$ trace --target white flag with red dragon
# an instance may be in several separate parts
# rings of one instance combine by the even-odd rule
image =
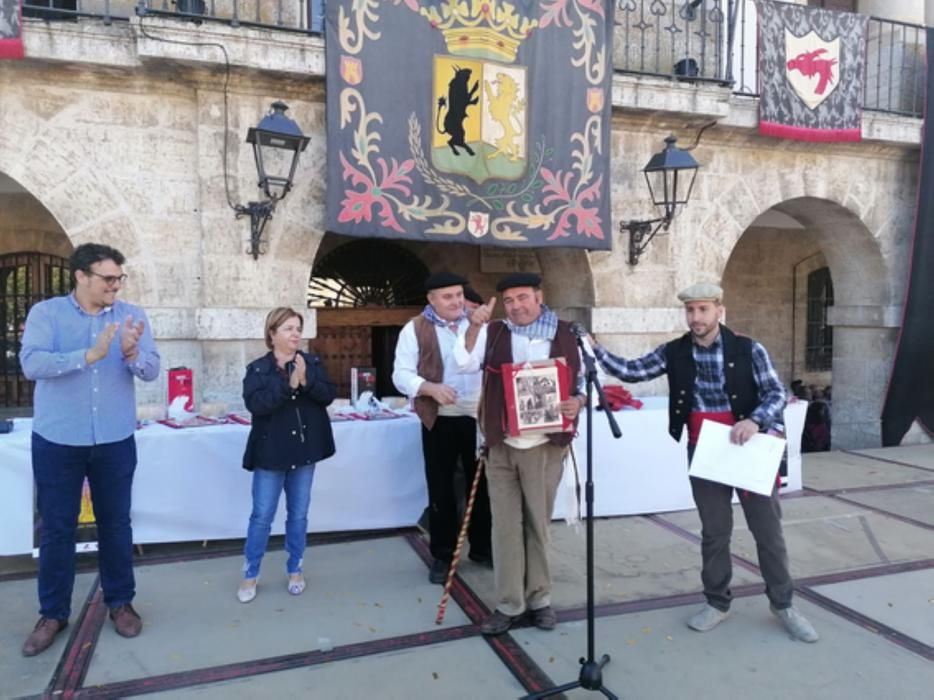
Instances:
[[[868,18],[864,16],[765,0],[757,2],[760,21],[759,63],[760,79],[759,132],[764,135],[807,141],[859,141],[861,137],[861,118],[865,65],[865,41]]]

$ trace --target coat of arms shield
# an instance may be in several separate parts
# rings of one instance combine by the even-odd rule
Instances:
[[[822,40],[814,30],[803,36],[796,36],[786,28],[785,35],[786,77],[797,95],[811,110],[816,109],[838,86],[838,72],[837,67],[840,57],[840,37],[828,41]]]

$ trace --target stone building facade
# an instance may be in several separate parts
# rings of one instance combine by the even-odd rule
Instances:
[[[66,257],[74,245],[93,240],[114,245],[128,256],[125,297],[147,308],[166,366],[192,366],[200,400],[237,403],[244,365],[263,351],[262,320],[272,305],[305,306],[310,273],[321,256],[350,241],[324,231],[326,138],[323,40],[319,35],[207,22],[197,25],[166,16],[127,16],[108,25],[94,18],[71,22],[24,21],[27,60],[0,64],[0,256],[26,251]],[[897,339],[906,284],[917,186],[921,121],[917,116],[865,111],[862,143],[808,144],[758,137],[756,100],[711,81],[689,82],[617,71],[613,80],[612,199],[614,250],[596,253],[565,249],[517,253],[456,244],[399,244],[432,269],[447,267],[468,275],[482,294],[490,294],[501,272],[525,266],[544,273],[546,300],[563,313],[589,324],[609,348],[626,355],[640,354],[685,330],[676,290],[700,279],[721,282],[729,325],[764,340],[784,380],[833,385],[833,439],[837,448],[879,445],[879,416]],[[250,227],[230,207],[257,197],[253,156],[243,137],[278,98],[312,141],[300,162],[293,191],[280,205],[267,229],[267,252],[256,260],[245,254]],[[625,237],[617,231],[620,221],[654,216],[640,169],[671,132],[685,145],[709,120],[717,120],[692,154],[702,164],[691,200],[665,235],[654,239],[636,267],[627,264]],[[806,330],[808,275],[827,267],[833,286],[833,305],[827,311],[833,335],[831,367],[815,370],[807,368]],[[638,394],[666,393],[664,379],[632,388]],[[160,386],[140,386],[140,402],[159,401]],[[316,308],[306,312],[306,336],[316,336]]]

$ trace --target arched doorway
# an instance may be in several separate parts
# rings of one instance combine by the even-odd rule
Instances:
[[[398,394],[391,379],[395,347],[401,327],[423,307],[425,297],[423,284],[429,273],[427,267],[415,254],[398,244],[381,239],[357,239],[341,243],[330,250],[323,244],[311,273],[308,290],[308,306],[317,309],[317,334],[313,346],[342,397],[351,396],[350,372],[353,367],[373,367],[376,371],[376,395],[383,396]]]
[[[448,243],[350,238],[329,233],[322,238],[311,273],[308,294],[308,306],[316,309],[318,333],[312,345],[321,357],[341,396],[350,396],[350,368],[356,366],[375,367],[377,371],[377,394],[381,396],[398,394],[391,381],[395,344],[402,326],[423,308],[426,301],[423,282],[432,271],[447,270],[463,275],[484,298],[495,295],[495,284],[505,274],[516,271],[530,271],[542,274],[546,301],[563,318],[588,324],[594,300],[594,284],[588,252],[578,249],[511,249]]]
[[[0,411],[8,415],[28,413],[32,405],[33,384],[23,376],[19,362],[23,326],[30,307],[43,299],[67,293],[71,288],[68,258],[73,248],[62,228],[41,202],[14,180],[0,172],[0,211],[5,212],[0,222]]]
[[[851,448],[879,445],[879,415],[897,332],[897,323],[890,312],[892,285],[878,242],[857,215],[833,201],[803,196],[779,203],[756,218],[735,244],[723,269],[722,280],[728,325],[761,341],[771,354],[782,381],[789,387],[795,380],[818,389],[820,401],[831,386],[830,410],[834,447]]]
[[[794,381],[826,384],[832,382],[832,328],[826,325],[826,308],[810,296],[819,296],[816,278],[825,279],[832,289],[832,277],[824,254],[813,234],[792,217],[770,210],[759,217],[748,227],[731,252],[722,277],[728,325],[738,332],[758,339],[769,351],[780,377],[788,386]]]

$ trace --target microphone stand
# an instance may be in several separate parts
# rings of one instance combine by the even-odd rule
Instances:
[[[598,691],[611,700],[618,700],[618,697],[605,687],[602,680],[602,669],[610,662],[610,656],[604,653],[598,662],[595,658],[594,568],[593,500],[594,496],[593,471],[593,457],[592,396],[595,389],[605,414],[613,437],[617,440],[623,435],[605,398],[603,389],[598,380],[595,359],[583,342],[583,338],[579,334],[577,341],[585,367],[587,405],[586,463],[587,461],[585,494],[586,506],[586,575],[587,597],[586,617],[587,621],[587,657],[580,657],[581,668],[578,680],[524,696],[521,700],[537,700],[553,696],[578,687],[592,691]]]

